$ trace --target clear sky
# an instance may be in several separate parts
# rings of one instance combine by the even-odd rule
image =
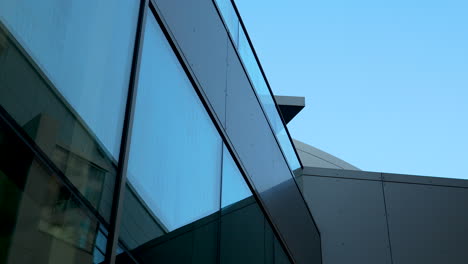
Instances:
[[[364,170],[403,173],[468,179],[468,61],[468,0],[393,0],[389,1],[369,0],[298,0],[294,1],[264,0],[235,0],[274,93],[280,95],[306,96],[306,108],[288,125],[292,137],[319,148]]]

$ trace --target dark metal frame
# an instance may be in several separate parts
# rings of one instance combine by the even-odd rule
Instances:
[[[126,106],[118,164],[117,171],[117,175],[115,183],[111,213],[110,225],[106,248],[105,263],[115,263],[117,249],[119,241],[120,225],[123,206],[123,202],[127,175],[128,159],[131,141],[131,137],[137,91],[140,65],[141,61],[142,47],[143,43],[145,22],[148,8],[148,0],[141,0],[140,3],[138,19],[135,40],[132,65],[131,69],[129,87]]]

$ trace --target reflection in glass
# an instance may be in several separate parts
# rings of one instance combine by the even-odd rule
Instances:
[[[96,264],[104,262],[106,249],[107,239],[107,232],[101,225],[98,231],[96,238],[93,255],[94,257],[93,262]]]
[[[286,129],[279,114],[272,96],[265,81],[246,36],[244,31],[241,27],[239,37],[239,53],[246,68],[250,78],[253,83],[254,88],[265,111],[266,115],[279,142],[279,144],[283,151],[290,168],[293,171],[301,167],[291,142],[287,134]]]
[[[294,148],[284,126],[282,128],[277,131],[276,132],[276,136],[283,151],[290,168],[293,172],[301,167]]]
[[[246,198],[252,196],[252,192],[251,192],[238,168],[232,157],[226,147],[223,144],[223,157],[222,180],[222,199],[221,207],[223,208],[229,205],[233,204]]]
[[[230,0],[217,0],[218,7],[228,28],[231,33],[231,38],[237,46],[237,49],[251,82],[273,130],[279,142],[280,147],[283,151],[290,168],[293,171],[301,167],[297,156],[294,150],[292,143],[287,134],[285,126],[277,109],[271,93],[263,76],[259,65],[256,59],[252,48],[249,43],[245,32],[241,25]],[[232,34],[234,30],[239,34]]]
[[[105,237],[100,237],[99,224],[60,181],[34,157],[33,153],[23,144],[1,118],[0,121],[0,211],[2,216],[0,220],[0,263],[91,263],[105,253]],[[3,111],[2,116],[7,115]]]
[[[139,1],[131,0],[88,0],[72,1],[44,0],[40,1],[32,0],[19,1],[15,0],[1,0],[0,5],[0,19],[41,68],[67,101],[91,129],[114,158],[118,159],[123,122],[135,35]]]
[[[51,85],[41,75],[0,28],[0,89],[0,108],[7,112],[21,128],[68,178],[88,201],[94,206],[105,219],[109,220],[116,170],[116,164],[98,142],[91,132],[85,127],[73,113]]]
[[[148,17],[145,29],[141,66],[129,158],[127,191],[125,196],[123,225],[121,236],[130,250],[160,236],[219,211],[220,201],[221,153],[222,149],[221,139],[211,120],[154,17]]]
[[[239,20],[235,11],[230,1],[231,0],[216,0],[216,3],[220,11],[221,11],[222,17],[224,20],[235,46],[237,47],[238,45],[239,33]]]

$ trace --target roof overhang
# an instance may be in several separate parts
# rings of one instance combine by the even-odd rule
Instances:
[[[278,106],[280,110],[285,123],[289,123],[305,106],[305,97],[293,96],[276,96],[275,94],[275,99]]]

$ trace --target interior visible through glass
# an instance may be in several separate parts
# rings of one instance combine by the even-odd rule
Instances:
[[[4,111],[0,111],[0,211],[2,215],[0,219],[0,263],[36,263],[40,264],[55,263],[74,263],[78,264],[99,263],[103,260],[105,252],[106,237],[103,233],[101,225],[77,199],[65,185],[42,162],[35,158],[33,153],[18,137],[4,119],[9,115]]]
[[[8,33],[0,28],[0,108],[11,116],[22,132],[28,135],[40,149],[71,182],[78,190],[105,219],[109,221],[116,171],[116,164],[114,159],[105,151],[92,132],[88,129],[55,89],[20,49]]]
[[[26,0],[22,1],[12,0],[1,0],[0,5],[0,20],[16,38],[34,60],[67,102],[78,114],[97,137],[104,147],[105,151],[110,153],[114,159],[118,160],[127,93],[128,89],[139,5],[139,1],[131,0],[82,0],[78,1],[60,0]]]

